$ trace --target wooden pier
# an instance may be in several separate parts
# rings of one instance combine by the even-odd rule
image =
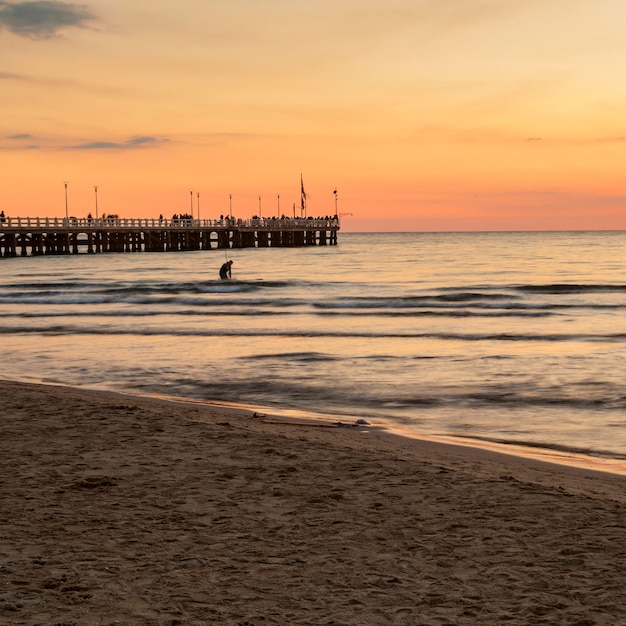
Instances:
[[[0,257],[123,252],[156,252],[265,247],[287,247],[337,245],[337,236],[340,226],[337,218],[321,219],[273,219],[258,218],[246,220],[141,219],[71,218],[8,218],[0,224]]]

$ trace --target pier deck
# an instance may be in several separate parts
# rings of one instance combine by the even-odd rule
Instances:
[[[260,218],[232,221],[227,218],[222,220],[170,219],[149,219],[71,218],[7,218],[0,226],[0,257],[122,252],[156,252],[265,247],[287,247],[325,245],[337,245],[337,235],[340,228],[338,219],[272,219]]]

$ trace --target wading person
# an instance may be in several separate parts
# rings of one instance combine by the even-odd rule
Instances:
[[[232,259],[227,261],[221,267],[219,271],[219,275],[221,280],[230,279],[231,277],[231,267],[233,263]]]

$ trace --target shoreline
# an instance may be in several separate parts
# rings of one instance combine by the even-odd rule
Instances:
[[[218,410],[234,417],[247,419],[261,415],[275,425],[331,423],[338,422],[347,427],[339,430],[373,433],[373,439],[398,448],[438,450],[444,452],[483,459],[535,469],[572,471],[581,475],[588,473],[626,478],[626,462],[540,447],[536,448],[513,444],[501,444],[469,437],[465,439],[449,435],[434,435],[383,422],[370,422],[367,427],[353,428],[355,422],[335,420],[326,415],[288,408],[277,409],[272,407],[189,398],[185,397],[131,392],[99,388],[88,388],[49,382],[28,382],[5,379],[2,384],[21,384],[71,390],[80,393],[92,393],[112,397],[151,401],[175,405],[205,407],[212,410]]]
[[[429,442],[457,448],[465,448],[542,463],[622,476],[626,476],[626,461],[545,447],[510,443],[500,443],[478,438],[449,435],[438,435],[422,432],[391,423],[383,422],[369,422],[369,429],[389,435],[391,441],[399,442],[403,440]],[[338,420],[329,416],[302,410],[280,409],[242,403],[233,403],[182,397],[98,389],[91,389],[97,392],[116,394],[127,397],[152,398],[167,402],[213,407],[230,412],[247,414],[262,413],[271,419],[279,419],[288,422],[317,423],[331,423],[341,422],[344,427],[354,426],[355,420],[349,421]],[[49,383],[32,383],[45,385]]]
[[[550,484],[554,477],[566,482],[573,479],[594,488],[597,481],[610,484],[612,497],[620,494],[622,488],[626,487],[626,463],[560,452],[555,450],[541,449],[537,451],[527,447],[492,443],[478,440],[460,441],[454,436],[418,434],[414,431],[385,423],[372,423],[364,427],[348,422],[340,422],[345,428],[333,428],[333,439],[339,440],[341,444],[359,447],[363,443],[373,443],[375,448],[390,453],[409,452],[412,456],[424,454],[437,460],[454,464],[460,462],[484,464],[492,474],[503,468],[510,468],[529,473],[534,479]],[[332,425],[332,420],[316,415],[286,408],[281,411],[273,411],[268,407],[203,400],[181,397],[128,392],[106,389],[83,388],[57,383],[37,383],[3,380],[2,385],[22,385],[26,387],[56,389],[77,395],[85,394],[115,400],[124,400],[151,403],[165,407],[186,407],[206,410],[211,416],[218,415],[239,420],[239,426],[259,428],[263,431],[279,436],[304,435],[313,436],[314,429],[298,429],[291,434],[288,425],[314,426],[318,424]],[[617,485],[618,494],[612,492]]]
[[[5,624],[122,624],[133,626],[184,624],[409,625],[423,626],[494,624],[529,626],[549,623],[613,625],[626,618],[625,478],[619,475],[543,462],[481,449],[403,437],[379,428],[321,428],[233,408],[61,386],[4,381],[0,405],[0,487],[3,503],[0,550],[0,618]]]

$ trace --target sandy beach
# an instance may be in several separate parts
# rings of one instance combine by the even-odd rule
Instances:
[[[0,624],[92,624],[165,625],[182,624],[511,625],[552,624],[613,626],[626,623],[626,477],[551,464],[469,448],[395,437],[379,429],[286,424],[244,410],[3,381],[0,428],[2,519],[0,530]]]

